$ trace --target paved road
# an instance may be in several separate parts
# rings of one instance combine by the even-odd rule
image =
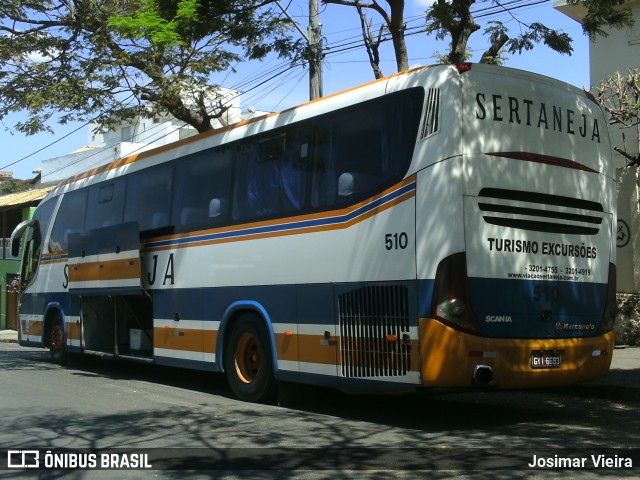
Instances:
[[[94,358],[75,359],[66,369],[49,364],[47,352],[4,343],[0,345],[0,410],[3,414],[0,448],[76,449],[104,449],[123,448],[134,453],[149,448],[205,448],[218,459],[226,460],[233,471],[217,470],[213,478],[464,478],[499,479],[522,478],[599,478],[640,477],[640,456],[634,460],[634,470],[613,471],[609,469],[554,471],[528,469],[525,463],[537,457],[562,456],[568,447],[577,456],[601,455],[625,457],[626,448],[640,446],[640,348],[615,350],[612,372],[606,379],[568,388],[542,391],[482,392],[431,392],[406,396],[350,396],[327,390],[304,388],[296,392],[307,400],[286,407],[248,404],[235,400],[222,376],[153,366],[100,361]],[[58,470],[54,472],[30,472],[29,478],[140,478],[142,472]],[[275,459],[285,470],[244,471],[255,456],[262,467]],[[151,470],[143,473],[150,478],[185,478],[185,472]],[[0,476],[25,479],[25,471],[0,471]],[[195,470],[188,478],[211,478],[210,474]],[[411,470],[416,464],[428,466],[426,473]],[[183,455],[188,451],[165,450],[166,455]],[[195,461],[202,458],[203,450],[193,450]],[[452,468],[466,470],[473,464],[474,472],[447,471]]]

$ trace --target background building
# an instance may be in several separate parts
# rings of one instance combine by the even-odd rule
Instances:
[[[18,293],[15,285],[20,269],[20,257],[11,255],[10,239],[11,233],[16,226],[23,220],[31,217],[33,211],[38,204],[53,187],[35,188],[24,192],[16,193],[0,197],[0,219],[2,234],[2,244],[0,252],[0,330],[8,328],[17,328]]]
[[[198,134],[194,128],[170,116],[158,117],[151,118],[138,117],[118,125],[110,130],[100,131],[96,123],[88,126],[89,136],[87,145],[67,155],[49,159],[42,162],[40,184],[45,185],[54,184],[79,173],[136,153],[162,146]],[[213,110],[220,102],[229,107],[220,118],[212,121],[213,128],[221,128],[239,121],[261,115],[267,112],[257,112],[251,108],[245,112],[241,112],[239,91],[220,88],[215,102],[211,102]]]
[[[640,289],[640,187],[637,167],[624,167],[627,163],[623,156],[616,153],[615,158],[619,183],[618,200],[617,267],[617,290],[622,293],[638,293]],[[618,71],[622,74],[626,74],[629,68],[640,69],[640,0],[631,0],[626,3],[632,10],[635,23],[631,28],[607,30],[608,37],[599,36],[596,41],[590,43],[589,59],[590,80],[592,87],[596,87],[604,80]],[[640,139],[640,125],[633,129],[620,129],[613,126],[611,130],[612,146],[618,146],[633,155],[638,154]],[[587,11],[580,5],[567,5],[565,0],[555,1],[555,8],[580,23]]]

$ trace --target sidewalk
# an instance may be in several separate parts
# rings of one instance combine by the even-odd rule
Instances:
[[[0,330],[0,343],[17,343],[18,341],[18,335],[17,331],[13,330]]]

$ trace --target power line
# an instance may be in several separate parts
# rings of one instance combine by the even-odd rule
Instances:
[[[258,69],[253,75],[242,80],[233,87],[225,87],[241,92],[228,100],[230,101],[241,95],[251,101],[259,101],[283,86],[291,80],[293,69],[300,67],[300,63],[292,64],[285,61],[277,64],[262,72],[263,68]],[[488,6],[476,9],[471,13],[477,18],[483,18],[545,3],[548,0],[511,0],[498,5],[492,4]],[[365,47],[360,33],[334,42],[324,48],[325,57],[333,57]],[[72,131],[31,153],[0,168],[5,169],[22,162],[42,152],[89,125],[93,120],[80,126]],[[425,29],[424,24],[406,27],[405,37],[423,33]],[[407,18],[406,24],[409,25],[424,19],[424,15],[416,15]],[[353,28],[327,34],[329,36],[347,32],[358,31],[361,29]],[[392,38],[388,32],[381,41],[386,42]],[[277,84],[270,87],[266,86],[275,80],[279,79]],[[62,167],[58,171],[80,161],[80,159]],[[102,146],[100,150],[107,149],[117,144]],[[221,83],[225,83],[228,78],[230,72],[228,72]],[[374,26],[377,30],[383,24],[379,23]],[[305,73],[299,75],[297,85]],[[290,94],[293,88],[282,98]],[[250,95],[246,95],[250,92],[254,92]],[[276,105],[280,104],[282,99]]]
[[[43,151],[70,136],[90,124],[86,123],[81,125],[77,128],[61,137],[57,139],[45,146],[15,161],[4,166],[0,167],[0,171],[19,163],[30,158],[35,155]]]
[[[233,96],[227,101],[230,102],[239,96],[255,90],[284,74],[291,71],[300,65],[288,65],[288,62],[282,62],[263,74],[247,79],[236,87],[231,89],[237,90],[242,87],[246,87],[242,92]],[[94,117],[94,118],[82,124],[70,132],[56,139],[35,151],[4,166],[0,167],[1,170],[8,168],[24,161],[36,155],[67,138],[82,129],[88,126],[100,117]],[[116,147],[120,142],[115,143],[100,147],[93,153],[72,161],[48,173],[53,174],[80,162],[84,161],[100,154],[106,150]],[[126,102],[134,97],[131,96],[121,102],[121,106],[126,107]],[[156,137],[158,140],[165,136],[163,132],[161,137]],[[153,127],[151,128],[159,128],[161,124]],[[265,79],[264,74],[270,75]],[[271,91],[276,90],[273,87]]]
[[[480,8],[470,13],[476,18],[484,18],[521,9],[526,7],[537,6],[544,3],[548,3],[548,0],[513,0],[497,5]],[[338,44],[333,46],[327,47],[325,56],[330,56],[341,53],[353,51],[364,47],[364,41],[360,35],[359,39],[355,36],[344,39]],[[405,37],[411,36],[425,32],[426,25],[419,25],[405,28]],[[425,17],[423,16],[415,16],[409,18],[404,24],[408,24]],[[391,40],[391,33],[386,33],[382,38],[382,42],[387,42]],[[372,28],[378,29],[385,24],[380,22],[372,26]]]

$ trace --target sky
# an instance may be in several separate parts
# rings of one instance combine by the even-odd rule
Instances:
[[[482,17],[479,12],[475,19],[482,25],[491,20],[501,20],[517,33],[521,23],[540,22],[547,26],[565,31],[573,40],[573,52],[571,56],[561,55],[540,44],[531,51],[509,55],[505,66],[526,70],[556,78],[581,88],[589,88],[589,42],[578,23],[554,9],[552,1],[517,0],[502,3],[517,5],[530,4],[514,10]],[[250,107],[264,111],[280,111],[308,101],[308,77],[304,68],[290,69],[286,61],[268,57],[265,61],[248,62],[235,66],[235,73],[219,74],[212,80],[224,87],[238,89],[244,92],[241,98],[242,109],[246,110]],[[364,48],[349,48],[361,41],[360,22],[355,9],[338,5],[320,5],[320,18],[325,45],[330,48],[323,64],[323,94],[328,95],[373,80],[373,75]],[[35,176],[33,172],[45,160],[68,154],[88,144],[90,132],[86,125],[79,123],[62,126],[52,123],[55,134],[45,133],[28,136],[12,130],[12,126],[25,118],[25,114],[16,114],[6,118],[0,126],[0,171],[13,171],[14,178],[29,179]],[[436,63],[434,53],[445,53],[448,44],[419,31],[426,6],[430,0],[406,0],[405,17],[408,29],[406,35],[410,67]],[[308,23],[308,0],[281,0],[280,4],[287,7],[290,16],[297,20],[302,30],[306,30]],[[388,41],[381,49],[381,66],[385,75],[395,74],[395,59]],[[470,61],[477,61],[488,45],[479,30],[472,36],[471,45],[474,54]],[[370,16],[376,26],[380,22],[379,17],[373,11]],[[477,3],[474,9],[481,9],[485,4]]]

